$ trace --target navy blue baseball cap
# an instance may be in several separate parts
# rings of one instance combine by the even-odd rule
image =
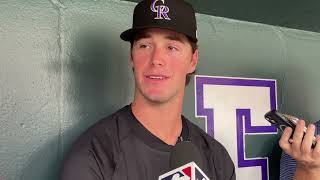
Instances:
[[[161,28],[171,30],[185,35],[190,38],[190,41],[197,42],[197,27],[196,23],[195,12],[192,6],[188,3],[183,0],[144,0],[137,4],[134,10],[133,17],[133,21],[132,28],[125,31],[121,33],[120,38],[125,41],[132,41],[137,32],[147,28]]]

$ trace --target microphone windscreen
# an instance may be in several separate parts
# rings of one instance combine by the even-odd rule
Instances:
[[[201,170],[203,167],[203,160],[199,150],[192,142],[188,141],[180,141],[182,142],[178,142],[173,148],[171,152],[170,159],[170,169],[175,169],[188,163],[192,162],[192,161],[196,163],[199,167]]]

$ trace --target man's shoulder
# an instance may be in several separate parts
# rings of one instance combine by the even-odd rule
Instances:
[[[126,128],[130,118],[131,118],[131,110],[129,105],[126,106],[118,110],[110,115],[103,118],[96,123],[90,127],[88,128],[87,132],[96,134],[109,132],[111,133],[120,128],[118,127],[125,128]]]
[[[81,179],[91,175],[92,172],[94,172],[94,176],[98,175],[102,177],[102,174],[107,173],[111,173],[115,167],[115,163],[118,157],[120,145],[121,137],[126,135],[128,131],[130,125],[128,125],[130,121],[130,113],[131,111],[130,106],[125,106],[125,107],[106,117],[102,119],[95,124],[90,127],[76,139],[72,146],[68,152],[64,160],[62,171],[62,177],[80,176],[79,173],[81,174],[85,173],[84,177],[81,177]],[[103,167],[103,172],[101,171],[100,167]]]
[[[131,112],[130,106],[125,106],[112,114],[104,118],[103,118],[96,123],[91,126],[83,133],[78,137],[74,144],[74,146],[80,145],[81,146],[89,146],[93,144],[91,143],[98,141],[103,144],[107,143],[111,143],[115,141],[120,141],[130,130],[130,126],[129,122],[131,117],[130,116],[130,110]]]

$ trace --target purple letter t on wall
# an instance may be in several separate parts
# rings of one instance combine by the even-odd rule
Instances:
[[[245,135],[252,134],[277,134],[277,129],[264,119],[264,114],[272,109],[276,109],[276,81],[267,79],[256,79],[225,77],[201,76],[196,76],[195,79],[196,117],[205,117],[205,129],[208,134],[216,139],[224,145],[228,151],[236,167],[237,179],[242,180],[254,179],[257,180],[268,180],[268,158],[264,157],[254,158],[246,158],[245,139]]]

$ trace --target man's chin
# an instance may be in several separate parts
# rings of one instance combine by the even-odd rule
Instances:
[[[163,104],[167,103],[172,100],[174,99],[174,97],[178,94],[170,93],[162,89],[161,90],[157,89],[149,89],[145,91],[139,91],[140,93],[140,95],[142,95],[144,99],[148,101],[152,104]]]
[[[162,95],[156,94],[158,95],[145,95],[145,97],[150,103],[157,104],[163,104],[169,101],[171,99],[167,97]]]
[[[148,101],[154,104],[163,104],[169,101],[167,100],[169,99],[162,97],[147,97]]]

